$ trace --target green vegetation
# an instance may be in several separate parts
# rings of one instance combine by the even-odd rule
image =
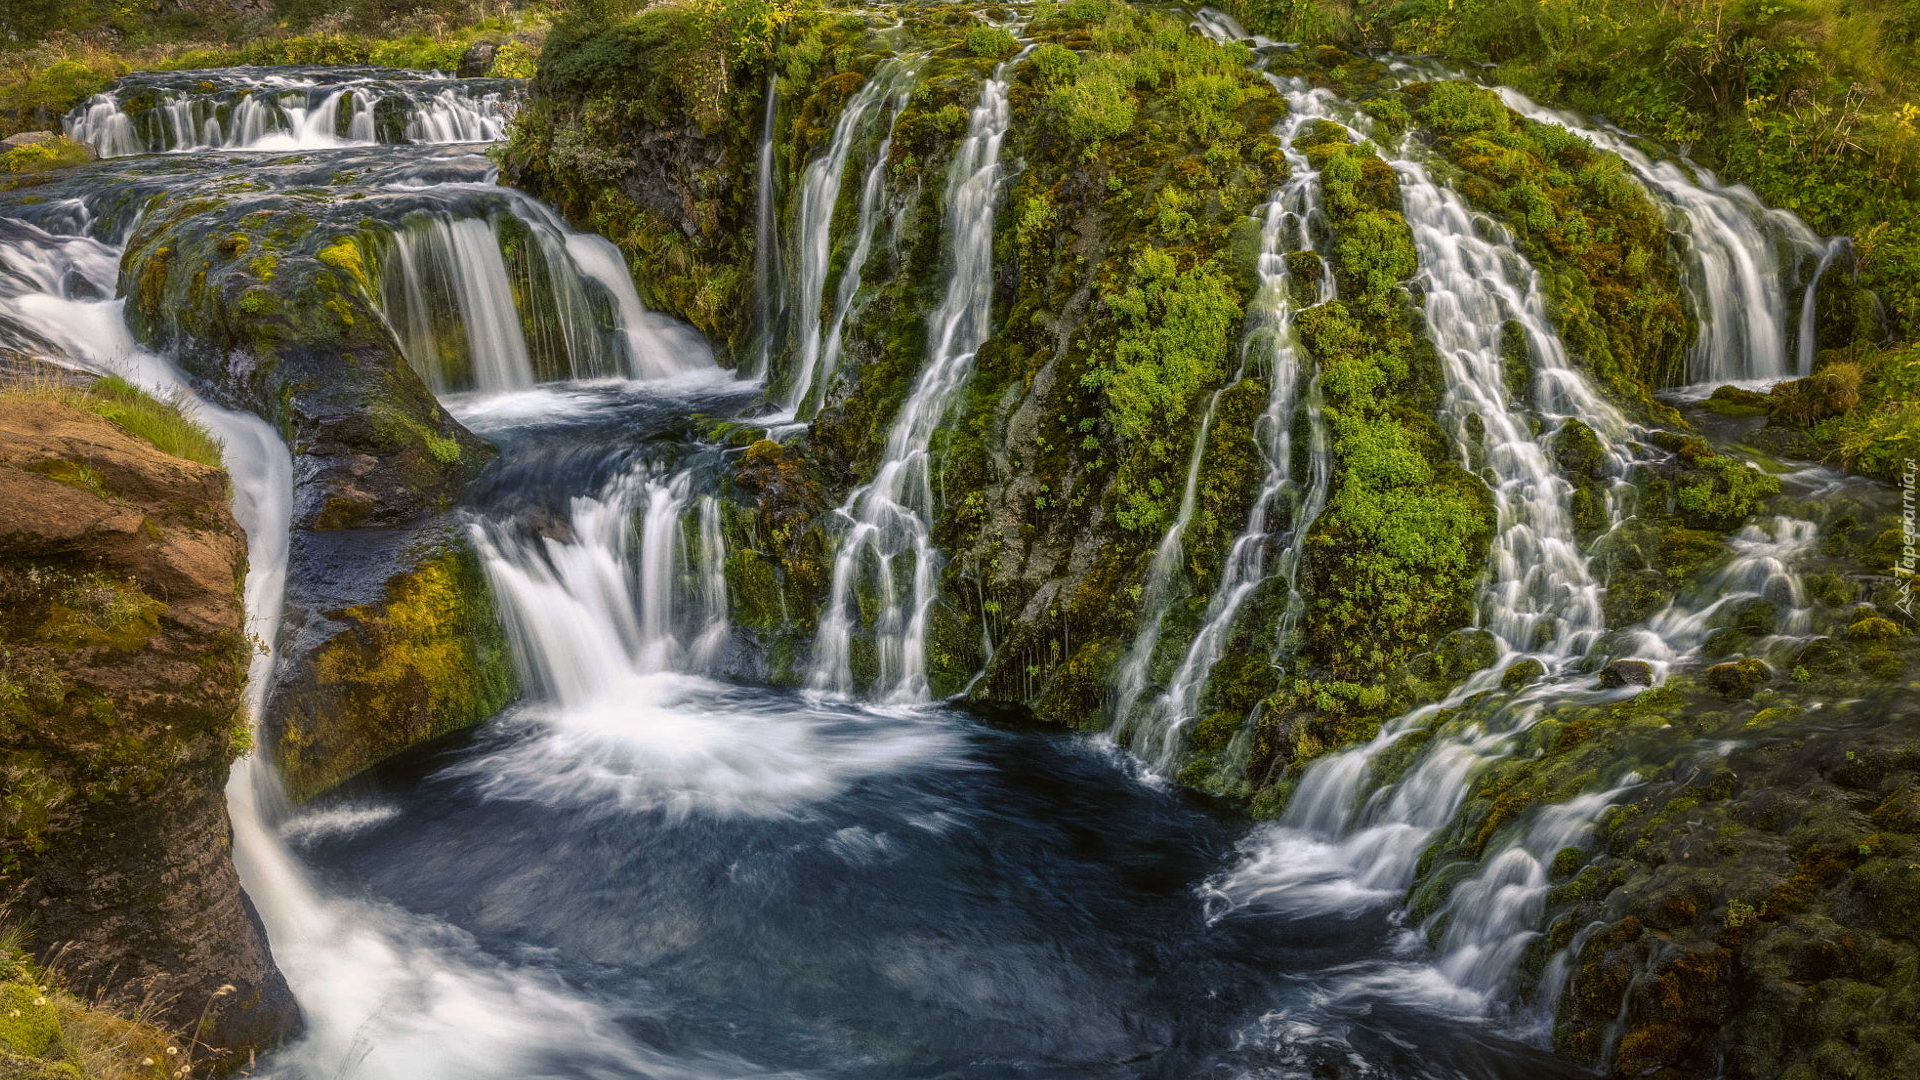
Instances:
[[[1103,418],[1120,440],[1144,451],[1128,458],[1158,473],[1185,460],[1201,417],[1193,414],[1205,390],[1225,377],[1234,333],[1244,309],[1231,280],[1210,261],[1182,272],[1166,250],[1148,247],[1133,259],[1125,286],[1105,298],[1119,325],[1110,361],[1085,372],[1082,385],[1105,390]],[[1180,496],[1154,480],[1130,484],[1123,468],[1117,518],[1124,528],[1158,534],[1170,521],[1168,496]]]
[[[20,1080],[166,1080],[194,1067],[194,1046],[175,1039],[136,1009],[124,1010],[86,1001],[62,985],[62,979],[36,962],[24,947],[25,936],[17,926],[0,931],[0,1068]]]
[[[1907,460],[1920,458],[1920,345],[1858,342],[1822,353],[1814,376],[1779,385],[1757,403],[1771,415],[1772,426],[1757,439],[1793,456],[1822,459],[1889,482],[1896,482]]]
[[[1304,647],[1342,684],[1370,684],[1407,657],[1430,647],[1442,634],[1469,621],[1472,591],[1492,528],[1491,498],[1480,481],[1461,469],[1430,413],[1438,393],[1438,375],[1401,282],[1417,268],[1412,238],[1397,210],[1398,188],[1393,172],[1371,149],[1351,144],[1343,130],[1324,123],[1302,137],[1303,148],[1321,169],[1326,206],[1335,223],[1340,300],[1300,313],[1300,335],[1320,369],[1336,467],[1329,502],[1309,538],[1306,572],[1313,586]]]
[[[1404,93],[1415,120],[1433,136],[1435,148],[1460,175],[1447,177],[1472,204],[1504,221],[1543,276],[1548,309],[1573,360],[1590,371],[1613,398],[1653,410],[1647,390],[1684,382],[1684,352],[1690,333],[1676,270],[1669,260],[1665,220],[1617,157],[1562,129],[1526,120],[1505,107],[1494,93],[1463,82],[1410,85]]]
[[[1879,293],[1901,339],[1920,334],[1920,164],[1920,18],[1904,0],[1794,3],[1678,3],[1652,7],[1629,0],[1234,0],[1226,5],[1255,29],[1296,40],[1439,54],[1458,61],[1493,64],[1487,75],[1545,100],[1597,115],[1670,145],[1690,146],[1692,158],[1756,189],[1766,201],[1798,212],[1818,232],[1856,237],[1861,286]]]
[[[42,379],[0,384],[0,399],[24,397],[70,405],[100,415],[136,436],[145,439],[167,454],[219,468],[222,463],[220,445],[208,431],[182,413],[179,403],[157,399],[117,376],[106,376],[84,383]]]
[[[43,172],[71,165],[80,164],[93,158],[86,146],[62,135],[18,148],[0,155],[0,171],[15,174],[27,174]]]

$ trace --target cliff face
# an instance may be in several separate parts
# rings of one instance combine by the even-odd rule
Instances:
[[[299,1016],[230,860],[224,789],[231,763],[248,745],[240,698],[249,650],[238,591],[246,563],[244,537],[228,511],[224,474],[217,468],[172,457],[98,416],[56,402],[0,398],[0,558],[0,762],[7,784],[0,855],[9,918],[25,925],[38,951],[81,993],[155,1006],[162,1022],[223,1063],[241,1062],[293,1031]]]
[[[1465,732],[1495,732],[1502,749],[1454,779],[1445,825],[1425,834],[1407,909],[1437,949],[1463,912],[1482,907],[1496,863],[1539,859],[1539,931],[1499,992],[1520,998],[1559,988],[1557,1048],[1616,1075],[1887,1076],[1911,1065],[1916,642],[1896,607],[1897,500],[1885,487],[1840,479],[1815,496],[1771,455],[1823,460],[1889,479],[1911,443],[1912,348],[1883,343],[1863,287],[1876,279],[1831,272],[1808,288],[1813,376],[1679,407],[1656,392],[1686,381],[1711,318],[1681,218],[1622,156],[1465,81],[1411,79],[1404,70],[1330,47],[1250,53],[1126,5],[1080,1],[1041,9],[1008,73],[1011,122],[994,229],[992,329],[931,441],[929,479],[940,582],[925,631],[932,693],[1023,709],[1045,720],[1106,730],[1151,757],[1126,696],[1170,696],[1193,656],[1207,664],[1154,764],[1259,816],[1281,817],[1316,759],[1376,744],[1392,748],[1361,761],[1375,801]],[[556,34],[503,172],[623,245],[644,290],[732,346],[742,360],[763,353],[778,398],[800,377],[807,335],[795,327],[846,317],[804,434],[716,429],[740,451],[727,490],[727,590],[759,674],[786,683],[805,679],[843,523],[830,510],[876,473],[890,427],[927,359],[928,316],[949,263],[942,172],[997,60],[1018,49],[990,12],[926,11],[883,30],[849,15],[802,15],[776,43],[677,43],[675,16],[645,11],[628,22]],[[1526,599],[1513,536],[1552,530],[1588,573],[1554,583],[1560,594],[1591,591],[1502,644],[1485,628]],[[872,581],[855,585],[849,652],[855,684],[873,686],[880,666]],[[1526,854],[1547,811],[1603,795],[1592,834],[1563,850]],[[1279,244],[1262,234],[1273,193],[1303,183],[1317,194]],[[735,239],[750,218],[744,184],[757,135],[774,163],[751,246]],[[912,90],[893,113],[841,122],[911,57]],[[1280,368],[1260,353],[1284,336],[1297,350],[1299,401],[1278,411]],[[1506,277],[1515,298],[1489,310],[1445,312],[1474,284]],[[803,220],[803,187],[840,168],[840,189],[816,229]],[[1492,379],[1461,372],[1462,337],[1498,341]],[[1249,581],[1236,535],[1257,508],[1265,567]],[[1590,645],[1553,646],[1554,618],[1586,619]],[[1548,671],[1532,654],[1558,656],[1560,695],[1526,695]],[[1515,491],[1550,492],[1549,516],[1531,522]],[[799,288],[802,255],[824,263],[826,287]],[[1270,294],[1283,281],[1291,326],[1275,330]],[[1460,251],[1498,249],[1475,273],[1457,273]],[[1669,655],[1659,676],[1610,657]],[[1539,454],[1527,478],[1512,471],[1513,454]]]

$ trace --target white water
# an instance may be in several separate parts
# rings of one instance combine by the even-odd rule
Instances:
[[[1172,679],[1147,716],[1128,730],[1128,745],[1158,772],[1169,773],[1179,758],[1181,733],[1192,720],[1201,694],[1230,637],[1241,606],[1266,579],[1268,558],[1276,540],[1269,520],[1283,494],[1292,496],[1291,540],[1277,569],[1294,595],[1296,558],[1286,558],[1301,543],[1325,502],[1330,471],[1328,441],[1314,409],[1308,490],[1302,491],[1293,476],[1293,432],[1303,384],[1311,382],[1304,370],[1305,357],[1293,334],[1293,281],[1286,254],[1316,248],[1314,228],[1323,227],[1318,174],[1305,155],[1294,149],[1293,138],[1304,126],[1327,117],[1328,91],[1280,83],[1289,103],[1289,114],[1278,130],[1290,167],[1290,180],[1261,210],[1262,239],[1258,265],[1259,289],[1248,310],[1242,366],[1256,365],[1269,381],[1270,397],[1254,433],[1267,468],[1244,529],[1233,542],[1196,635]],[[1137,637],[1121,673],[1120,719],[1127,717],[1144,686],[1153,642]],[[1174,557],[1190,509],[1197,472],[1191,467],[1181,518],[1169,533]],[[1315,303],[1333,299],[1334,287],[1330,262],[1323,261]],[[1148,576],[1150,586],[1172,570],[1159,557],[1170,548],[1165,539]]]
[[[543,205],[514,192],[503,209],[420,211],[410,214],[395,231],[380,264],[379,301],[408,361],[437,394],[471,390],[492,394],[527,389],[539,381],[620,377],[660,379],[710,366],[711,354],[704,342],[675,322],[645,310],[619,250],[600,236],[571,230]],[[532,241],[519,247],[518,268],[509,265],[507,224]]]
[[[784,279],[776,215],[777,209],[775,136],[778,80],[769,79],[768,83],[757,166],[755,224],[756,331],[759,339],[753,368],[742,373],[744,378],[755,379],[767,376],[784,312],[784,290],[778,286]]]
[[[1629,654],[1650,661],[1659,672],[1703,646],[1715,615],[1723,609],[1758,599],[1774,604],[1774,637],[1802,639],[1811,631],[1811,607],[1803,582],[1793,566],[1811,554],[1821,531],[1815,522],[1775,515],[1771,520],[1746,524],[1729,542],[1735,557],[1691,597],[1677,598],[1640,627],[1630,629],[1622,635]],[[1757,646],[1763,651],[1770,642],[1763,639]]]
[[[1617,476],[1625,465],[1613,442],[1628,432],[1624,419],[1573,370],[1546,313],[1538,276],[1497,223],[1475,216],[1456,193],[1433,182],[1420,162],[1393,160],[1419,259],[1427,334],[1437,349],[1446,386],[1438,419],[1454,439],[1457,455],[1489,484],[1498,520],[1480,593],[1478,623],[1496,636],[1501,660],[1470,678],[1445,699],[1388,722],[1370,743],[1320,760],[1306,771],[1280,822],[1248,842],[1245,862],[1213,884],[1223,910],[1255,904],[1300,918],[1399,902],[1411,883],[1420,853],[1457,812],[1481,768],[1512,751],[1514,736],[1532,726],[1552,703],[1609,697],[1568,670],[1604,633],[1601,593],[1571,526],[1571,485],[1554,472],[1547,449],[1558,426],[1573,416],[1592,427]],[[1531,850],[1523,842],[1496,855],[1475,892],[1453,908],[1436,973],[1483,1009],[1507,986],[1534,923],[1519,927],[1532,911],[1534,876],[1521,865]],[[1398,740],[1436,721],[1443,709],[1461,711],[1441,727],[1397,782],[1381,785],[1375,764]],[[1508,389],[1500,344],[1508,321],[1525,327],[1529,348],[1530,383],[1519,400]],[[1541,661],[1548,677],[1511,694],[1498,691],[1500,673],[1525,655]],[[1582,826],[1585,802],[1548,813],[1541,842]]]
[[[756,1071],[736,1061],[675,1061],[632,1042],[606,1007],[584,998],[540,963],[507,964],[485,953],[471,937],[445,923],[375,902],[326,892],[310,880],[287,849],[283,833],[302,837],[309,829],[299,818],[277,825],[287,810],[276,772],[261,753],[236,761],[227,789],[235,865],[267,931],[273,954],[301,1006],[306,1031],[260,1074],[289,1077],[351,1076],[358,1080],[521,1080],[556,1058],[595,1058],[620,1074],[685,1078],[754,1076]],[[73,299],[60,286],[76,274],[110,297],[119,253],[86,237],[53,237],[26,225],[0,243],[0,320],[27,331],[51,360],[96,372],[121,374],[135,384],[179,401],[221,441],[234,493],[233,512],[248,536],[248,570],[244,591],[249,635],[262,646],[250,662],[245,705],[256,730],[272,679],[287,570],[293,471],[291,456],[271,427],[252,415],[223,410],[199,400],[170,363],[138,349],[126,327],[120,299]],[[813,754],[833,768],[844,768],[834,745]],[[913,743],[900,753],[934,753],[941,743]],[[782,772],[771,779],[792,788],[797,782]]]
[[[1673,161],[1652,159],[1616,130],[1585,124],[1579,117],[1542,106],[1510,87],[1496,89],[1507,105],[1528,118],[1572,130],[1604,150],[1618,154],[1668,213],[1669,224],[1683,248],[1683,280],[1692,297],[1701,331],[1689,354],[1688,378],[1695,383],[1774,383],[1811,372],[1813,296],[1819,278],[1845,239],[1822,240],[1794,214],[1766,206],[1747,186],[1722,184],[1705,168],[1690,164],[1691,176]],[[1798,268],[1808,259],[1818,263],[1803,291],[1801,333],[1790,339],[1787,321]]]
[[[1639,782],[1637,775],[1631,774],[1611,790],[1581,794],[1565,803],[1540,807],[1527,827],[1483,863],[1479,873],[1455,887],[1447,906],[1434,917],[1447,922],[1438,945],[1438,969],[1454,984],[1475,989],[1492,1006],[1511,995],[1522,957],[1541,932],[1550,880],[1548,870],[1561,849],[1586,847],[1599,815]]]
[[[794,334],[799,350],[785,404],[797,417],[816,405],[815,396],[824,396],[849,306],[858,290],[861,272],[869,253],[883,187],[886,151],[893,122],[915,85],[915,68],[906,62],[890,60],[882,64],[845,105],[837,121],[828,147],[804,169],[793,249],[798,266],[794,302]],[[846,167],[856,143],[869,135],[874,122],[882,123],[889,134],[873,162],[863,188],[854,248],[843,272],[831,320],[823,329],[822,314],[834,245],[833,219],[841,197]]]
[[[1492,582],[1480,593],[1478,624],[1499,636],[1506,652],[1537,652],[1550,668],[1583,654],[1604,629],[1600,588],[1573,533],[1569,508],[1573,487],[1556,473],[1549,459],[1549,440],[1563,418],[1573,414],[1593,428],[1617,475],[1625,463],[1611,443],[1626,431],[1625,420],[1568,365],[1564,348],[1547,317],[1537,272],[1517,254],[1511,236],[1490,220],[1476,217],[1456,193],[1433,182],[1418,162],[1394,162],[1426,285],[1425,319],[1428,335],[1439,351],[1446,388],[1439,419],[1454,438],[1459,457],[1491,484],[1497,515],[1491,558]],[[1510,400],[1501,351],[1502,326],[1513,320],[1525,327],[1530,353],[1532,410]],[[1485,436],[1471,435],[1471,417],[1478,417]]]
[[[856,587],[865,576],[877,591],[881,609],[873,629],[879,659],[874,695],[895,702],[920,702],[930,697],[924,664],[927,618],[934,598],[937,555],[928,534],[935,508],[928,471],[930,439],[971,372],[975,351],[989,337],[992,284],[993,225],[1001,184],[1000,149],[1011,119],[1006,76],[1008,60],[987,79],[948,174],[946,213],[952,269],[941,304],[931,314],[927,359],[905,404],[890,430],[882,460],[873,480],[855,490],[838,513],[849,525],[836,553],[830,597],[818,629],[812,687],[844,694],[853,693],[852,650]],[[909,583],[903,588],[895,570],[903,554],[911,559]]]
[[[296,150],[372,145],[378,142],[375,111],[384,99],[407,116],[401,138],[414,143],[493,141],[503,135],[515,101],[496,84],[480,88],[450,79],[431,79],[424,73],[394,70],[379,77],[348,80],[274,76],[249,87],[237,87],[225,73],[208,72],[207,89],[126,81],[79,104],[63,121],[68,136],[93,146],[102,157],[215,149]],[[134,98],[152,97],[150,107],[129,112],[126,105]]]

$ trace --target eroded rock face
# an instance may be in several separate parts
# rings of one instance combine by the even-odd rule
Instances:
[[[246,743],[241,701],[248,653],[239,588],[246,569],[245,539],[230,513],[221,470],[171,457],[95,415],[45,401],[0,400],[0,655],[0,763],[8,790],[0,820],[0,881],[13,901],[6,917],[27,924],[36,948],[85,994],[96,992],[157,1007],[160,1021],[238,1064],[296,1028],[299,1014],[229,857],[230,831],[223,791],[231,762]]]

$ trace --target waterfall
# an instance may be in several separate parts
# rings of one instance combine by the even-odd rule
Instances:
[[[1802,580],[1792,567],[1813,552],[1819,537],[1819,526],[1814,522],[1779,515],[1764,523],[1755,521],[1742,527],[1729,542],[1735,557],[1698,590],[1691,602],[1676,599],[1641,626],[1622,635],[1631,653],[1663,667],[1699,649],[1706,641],[1714,616],[1723,609],[1754,600],[1763,600],[1775,605],[1777,637],[1803,638],[1811,632],[1811,606]]]
[[[758,338],[758,350],[753,369],[742,374],[750,379],[768,375],[784,309],[782,302],[785,292],[777,285],[784,280],[777,222],[775,131],[777,115],[777,78],[769,78],[767,88],[757,168],[755,219],[756,330]]]
[[[1589,682],[1550,678],[1511,694],[1499,691],[1500,672],[1520,654],[1531,654],[1556,674],[1587,653],[1604,629],[1600,592],[1571,528],[1570,487],[1550,466],[1545,447],[1562,421],[1575,416],[1593,429],[1618,474],[1625,465],[1612,443],[1627,432],[1626,422],[1571,366],[1546,313],[1539,277],[1498,224],[1472,214],[1458,194],[1434,182],[1419,162],[1396,160],[1404,211],[1419,254],[1427,334],[1436,347],[1446,385],[1439,418],[1454,437],[1456,452],[1489,483],[1497,511],[1496,532],[1479,601],[1479,623],[1501,643],[1502,661],[1470,677],[1445,698],[1391,721],[1368,743],[1317,761],[1306,770],[1281,821],[1251,845],[1248,859],[1215,886],[1226,905],[1275,905],[1296,914],[1328,914],[1358,904],[1383,904],[1403,897],[1429,838],[1453,819],[1481,766],[1510,752],[1514,735],[1534,725],[1549,704],[1591,691]],[[1487,942],[1511,938],[1509,923],[1526,913],[1499,906],[1457,908],[1451,926],[1459,951],[1473,944],[1478,959],[1455,964],[1466,989],[1481,991],[1496,981]],[[1442,716],[1454,713],[1399,781],[1381,786],[1373,768],[1382,751]],[[1502,339],[1511,321],[1525,328],[1530,356],[1529,407],[1511,399],[1502,360]],[[1516,855],[1489,872],[1490,890],[1519,864]],[[1518,956],[1507,949],[1498,962]]]
[[[1446,908],[1433,918],[1445,923],[1438,946],[1438,969],[1454,984],[1474,990],[1490,1003],[1510,995],[1521,960],[1530,944],[1540,936],[1550,882],[1548,869],[1561,849],[1586,846],[1599,815],[1639,783],[1639,776],[1631,773],[1612,789],[1579,795],[1565,803],[1540,807],[1527,829],[1484,863],[1479,873],[1455,887]]]
[[[1625,467],[1611,440],[1626,431],[1625,420],[1569,366],[1563,345],[1548,319],[1537,272],[1519,257],[1512,237],[1490,220],[1477,218],[1456,193],[1433,182],[1421,165],[1405,160],[1395,163],[1426,286],[1425,324],[1438,350],[1446,386],[1440,418],[1454,436],[1457,452],[1469,468],[1484,461],[1480,473],[1492,485],[1497,514],[1490,586],[1480,593],[1478,624],[1498,635],[1506,651],[1541,652],[1550,666],[1583,654],[1604,629],[1600,588],[1574,535],[1569,508],[1572,487],[1553,470],[1546,445],[1561,418],[1574,414],[1592,427],[1618,473]],[[1501,345],[1509,321],[1523,326],[1531,359],[1534,412],[1543,422],[1537,437],[1528,413],[1509,403]],[[1485,435],[1473,435],[1475,417]]]
[[[714,582],[723,558],[716,509],[703,506],[698,564],[688,558],[683,522],[690,498],[691,472],[668,473],[644,463],[617,478],[597,495],[573,498],[566,538],[532,536],[511,523],[477,522],[470,530],[501,608],[503,625],[527,685],[565,709],[591,709],[636,675],[685,670],[714,631],[725,634],[724,584]]]
[[[719,661],[731,631],[725,573],[725,546],[721,523],[719,499],[712,495],[703,495],[699,503],[699,527],[696,557],[700,598],[704,612],[704,627],[690,649],[691,667],[697,670],[712,670]]]
[[[224,71],[149,73],[127,78],[75,107],[63,121],[68,136],[92,145],[102,157],[216,149],[297,150],[395,143],[485,142],[501,138],[520,93],[517,82],[506,80],[453,80],[410,71],[357,68],[311,68],[250,81]]]
[[[1290,114],[1277,131],[1290,164],[1290,181],[1261,209],[1262,239],[1258,264],[1259,288],[1248,310],[1242,365],[1252,361],[1264,366],[1269,383],[1269,401],[1255,428],[1267,469],[1244,528],[1232,545],[1198,631],[1169,685],[1146,718],[1130,732],[1129,743],[1154,769],[1169,772],[1179,756],[1179,734],[1192,719],[1202,691],[1226,647],[1241,606],[1264,581],[1273,538],[1268,517],[1283,494],[1294,495],[1288,554],[1299,548],[1325,500],[1330,473],[1326,436],[1315,408],[1311,416],[1312,462],[1309,490],[1303,498],[1293,477],[1292,437],[1304,374],[1300,347],[1293,335],[1293,281],[1287,253],[1316,248],[1313,228],[1322,226],[1318,172],[1291,141],[1304,126],[1326,117],[1330,92],[1286,85]],[[1121,670],[1118,719],[1125,720],[1143,690],[1160,620],[1157,615],[1136,639]],[[1199,455],[1196,449],[1179,520],[1163,541],[1149,574],[1149,591],[1163,592],[1192,503]],[[1323,260],[1315,303],[1332,299],[1334,289],[1329,262]],[[1297,558],[1288,558],[1279,567],[1295,599]],[[1164,597],[1151,603],[1156,611],[1164,607]]]
[[[543,381],[619,377],[662,378],[711,364],[707,349],[644,308],[617,248],[600,236],[572,231],[545,207],[517,193],[500,209],[478,214],[463,209],[419,210],[407,214],[393,233],[379,267],[379,301],[408,361],[437,394],[471,390],[493,393],[525,389]]]
[[[823,333],[821,316],[833,249],[832,226],[848,160],[857,141],[867,134],[871,119],[884,115],[888,132],[913,87],[914,69],[907,63],[892,59],[883,63],[846,104],[837,120],[828,148],[808,164],[803,174],[794,249],[798,266],[793,309],[795,314],[794,335],[799,349],[785,403],[797,416],[808,406],[817,382],[824,397],[827,370],[821,370],[823,353],[839,354],[839,335],[869,251],[883,182],[886,156],[884,147],[876,156],[864,188],[857,228],[856,246],[842,274],[842,283],[830,329]]]
[[[1167,605],[1168,590],[1182,559],[1184,534],[1196,507],[1200,466],[1221,390],[1211,395],[1193,444],[1182,497],[1176,517],[1162,537],[1149,564],[1140,600],[1140,626],[1118,671],[1112,729],[1124,732],[1129,718],[1148,684],[1152,659],[1160,637]]]
[[[926,620],[934,597],[936,558],[929,533],[934,505],[928,469],[931,437],[971,371],[975,352],[989,335],[992,286],[993,223],[1000,187],[999,151],[1011,121],[1005,61],[984,82],[980,100],[970,115],[968,132],[950,167],[945,200],[952,268],[942,300],[929,319],[928,358],[891,429],[879,467],[872,481],[856,489],[838,513],[850,525],[836,552],[830,597],[819,626],[813,688],[849,694],[855,690],[851,656],[855,585],[870,564],[881,607],[874,629],[879,653],[878,693],[893,701],[926,701],[929,692],[925,671]],[[912,578],[904,596],[896,581],[895,562],[910,553]]]
[[[1653,160],[1618,131],[1584,125],[1577,117],[1544,107],[1509,87],[1495,89],[1510,108],[1535,121],[1561,126],[1622,157],[1656,201],[1665,206],[1670,225],[1682,241],[1683,275],[1701,330],[1689,354],[1689,377],[1694,383],[1775,382],[1810,373],[1812,356],[1811,321],[1814,290],[1839,241],[1822,240],[1794,214],[1767,206],[1745,185],[1724,185],[1701,166]],[[1819,265],[1804,288],[1803,326],[1798,340],[1790,342],[1786,321],[1790,310],[1788,277],[1808,257],[1817,257]]]

